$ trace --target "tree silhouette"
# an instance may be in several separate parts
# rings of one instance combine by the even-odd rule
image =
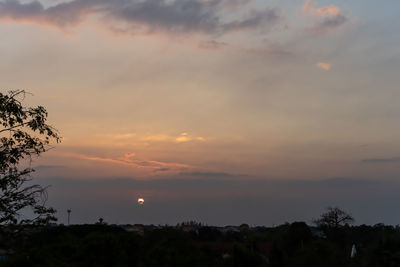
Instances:
[[[328,207],[326,212],[322,214],[321,215],[319,219],[317,219],[313,220],[313,224],[314,223],[319,227],[323,229],[337,229],[347,224],[354,222],[354,218],[351,215],[337,207]]]
[[[23,90],[11,91],[6,94],[0,93],[0,224],[14,225],[30,223],[39,224],[44,224],[57,219],[53,215],[56,210],[45,206],[47,198],[46,188],[39,185],[27,185],[31,181],[30,174],[34,171],[31,167],[25,168],[20,166],[30,164],[34,156],[38,156],[49,149],[51,141],[59,142],[60,138],[56,130],[51,126],[46,123],[48,114],[44,107],[40,106],[34,107],[25,107],[22,103],[27,93]],[[29,208],[33,211],[34,217],[21,219],[21,210]]]

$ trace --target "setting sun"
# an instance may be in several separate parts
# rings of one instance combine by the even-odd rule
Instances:
[[[139,205],[143,205],[144,203],[144,199],[142,198],[138,198],[137,202],[138,202]]]

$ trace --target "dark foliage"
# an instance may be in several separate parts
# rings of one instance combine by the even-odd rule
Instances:
[[[53,215],[54,209],[46,207],[45,204],[47,197],[45,188],[38,185],[27,184],[31,180],[29,176],[34,170],[31,168],[20,168],[24,164],[29,165],[33,156],[38,156],[50,148],[49,145],[51,141],[59,142],[60,138],[56,130],[51,126],[47,124],[47,111],[42,106],[32,107],[25,107],[22,103],[25,97],[26,92],[22,90],[11,91],[7,94],[0,93],[0,204],[0,225],[9,225],[8,229],[12,229],[12,226],[28,224],[45,224],[55,219]],[[35,216],[32,218],[21,218],[21,210],[30,208]]]
[[[198,234],[184,231],[178,227],[145,227],[144,235],[125,231],[122,227],[101,224],[73,226],[41,227],[35,227],[27,229],[29,234],[19,239],[14,248],[15,252],[9,255],[6,261],[0,262],[0,266],[146,266],[162,267],[177,266],[204,266],[211,267],[215,266],[232,267],[246,266],[251,267],[272,267],[313,266],[320,267],[341,266],[348,267],[361,266],[365,267],[392,266],[400,266],[400,230],[393,227],[381,225],[375,226],[367,226],[363,225],[343,228],[343,239],[339,242],[312,234],[317,228],[311,228],[301,221],[272,228],[258,227],[236,233],[242,241],[232,241],[227,233],[221,233],[220,228],[209,226],[199,226]],[[357,254],[355,258],[350,257],[351,247],[354,243],[357,247]],[[220,235],[215,234],[213,230],[220,231]]]

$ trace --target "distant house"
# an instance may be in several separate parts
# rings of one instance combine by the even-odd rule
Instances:
[[[227,226],[220,228],[220,230],[222,233],[235,232],[240,232],[240,227],[236,226]]]
[[[311,230],[312,235],[313,235],[320,238],[326,238],[326,237],[325,233],[321,230],[314,228],[309,229]]]
[[[144,226],[139,224],[134,224],[136,225],[127,225],[122,227],[125,231],[130,232],[134,232],[139,234],[140,235],[144,235]]]
[[[194,225],[186,225],[182,226],[182,231],[185,232],[194,232],[198,233],[198,226]]]
[[[162,229],[161,228],[160,226],[152,225],[145,225],[144,227],[145,231],[153,231],[158,229]]]

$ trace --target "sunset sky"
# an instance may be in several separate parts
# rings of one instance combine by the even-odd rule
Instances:
[[[392,213],[399,208],[400,138],[400,74],[400,54],[399,1],[353,0],[82,0],[67,1],[55,0],[38,1],[0,0],[0,20],[1,48],[0,73],[2,90],[24,89],[34,94],[25,100],[28,105],[44,105],[49,113],[49,120],[59,131],[64,140],[32,164],[37,170],[34,176],[44,184],[50,184],[49,203],[58,209],[60,222],[66,222],[66,210],[71,208],[74,223],[94,222],[100,217],[111,223],[174,223],[192,219],[212,224],[232,224],[244,222],[269,225],[296,220],[310,220],[330,205],[343,207],[354,215],[357,223],[399,223],[400,215]],[[136,202],[138,197],[145,197],[145,204],[139,207]]]

